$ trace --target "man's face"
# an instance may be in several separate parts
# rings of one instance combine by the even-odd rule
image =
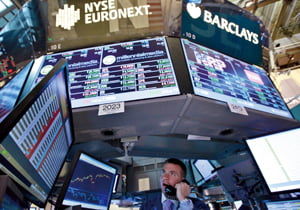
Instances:
[[[163,192],[165,191],[165,187],[164,184],[170,185],[174,187],[175,187],[176,184],[181,182],[184,178],[181,172],[182,172],[181,167],[175,164],[170,163],[166,163],[163,168],[162,171],[162,175],[161,173],[160,180],[161,188]]]

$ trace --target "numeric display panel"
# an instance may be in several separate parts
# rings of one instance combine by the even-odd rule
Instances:
[[[47,55],[41,63],[39,72],[35,79],[35,84],[48,73],[47,72],[60,58],[64,58],[68,60],[71,102],[73,108],[83,107],[108,103],[128,101],[180,94],[166,40],[164,37],[155,38],[107,45]]]

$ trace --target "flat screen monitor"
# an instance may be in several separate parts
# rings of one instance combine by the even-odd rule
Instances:
[[[299,156],[300,146],[300,128],[299,128],[289,130],[276,133],[253,138],[246,140],[246,143],[263,177],[271,193],[276,193],[286,191],[294,191],[300,189],[300,160]]]
[[[22,89],[24,85],[33,63],[33,61],[31,61],[16,74],[5,86],[0,89],[0,122],[12,111],[16,104],[21,94]]]
[[[201,179],[198,180],[198,182],[200,181],[204,182],[212,178],[216,173],[214,171],[215,168],[212,163],[211,164],[209,160],[200,159],[196,159],[198,160],[193,161],[193,165],[196,169],[199,174],[200,174],[201,178]]]
[[[64,207],[76,206],[80,206],[85,209],[90,209],[107,210],[109,209],[112,192],[114,187],[115,179],[117,172],[116,168],[89,155],[82,152],[78,152],[73,159],[71,167],[67,175],[60,193],[56,203],[56,209],[61,209]]]
[[[279,200],[275,201],[269,200],[271,201],[265,201],[264,203],[267,209],[273,210],[271,209],[278,210],[299,210],[300,208],[300,200],[298,199],[294,199],[296,200]]]
[[[71,103],[73,108],[83,107],[123,101],[128,101],[174,95],[179,94],[179,90],[167,43],[165,37],[160,37],[148,39],[126,42],[71,51],[48,55],[38,62],[32,69],[38,69],[34,79],[33,85],[39,82],[55,64],[60,58],[64,58],[68,61],[70,85]]]
[[[264,69],[253,65],[248,64],[239,60],[216,51],[205,47],[182,38],[182,45],[193,86],[194,92],[197,95],[225,102],[231,104],[236,104],[251,109],[289,118],[293,118],[290,112],[279,93],[271,81]]]
[[[44,206],[60,171],[73,140],[73,131],[71,109],[68,92],[67,81],[67,68],[66,61],[61,60],[37,86],[30,92],[0,124],[0,170],[9,176],[24,189],[26,199],[39,206]]]

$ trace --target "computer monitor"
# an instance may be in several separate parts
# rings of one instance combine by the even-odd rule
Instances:
[[[287,199],[289,200],[283,199],[285,200],[270,200],[264,201],[265,207],[268,209],[273,210],[271,209],[282,210],[296,210],[300,209],[300,199]]]
[[[182,45],[195,95],[197,95],[240,106],[251,109],[260,111],[274,115],[280,116],[293,119],[292,115],[279,93],[268,76],[266,71],[263,69],[254,65],[251,65],[242,61],[208,48],[185,39],[181,39]]]
[[[68,60],[71,100],[72,108],[76,108],[116,102],[139,100],[180,94],[167,42],[165,37],[153,38],[93,47],[47,55],[35,62],[33,69],[36,73],[30,77],[33,86],[39,82],[56,63],[59,59],[64,58]]]
[[[70,106],[67,82],[67,66],[65,60],[61,60],[39,84],[30,92],[0,124],[0,170],[9,176],[24,189],[24,194],[29,201],[41,207],[45,205],[49,195],[64,162],[66,156],[73,141],[73,132],[71,106]]]
[[[79,151],[74,157],[69,171],[66,177],[55,205],[56,209],[62,209],[63,207],[80,206],[85,209],[89,209],[108,210],[110,205],[111,197],[114,187],[115,179],[117,172],[116,168],[89,155],[85,153]]]
[[[24,85],[31,68],[33,61],[31,61],[21,69],[16,74],[7,84],[0,89],[0,122],[12,111],[20,97],[22,89]]]
[[[287,191],[296,191],[300,189],[300,170],[299,172],[300,164],[299,152],[300,150],[300,128],[290,129],[292,130],[283,131],[258,137],[250,138],[246,140],[246,143],[268,187],[271,193],[277,193]]]
[[[193,161],[193,165],[197,171],[197,173],[195,173],[194,177],[198,179],[196,180],[195,180],[198,185],[203,183],[207,181],[212,178],[216,174],[214,165],[208,160],[202,159],[198,159]]]

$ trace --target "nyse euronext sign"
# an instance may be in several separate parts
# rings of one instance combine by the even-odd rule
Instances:
[[[204,7],[199,4],[187,2],[184,6],[182,14],[182,36],[193,41],[245,61],[251,64],[262,65],[262,49],[260,39],[260,27],[258,22],[249,19],[236,11],[232,12],[231,8],[227,9],[223,4],[217,4]]]
[[[129,1],[123,1],[123,8],[118,8],[115,0],[107,0],[103,1],[95,1],[91,2],[83,3],[83,11],[75,6],[77,5],[68,4],[64,4],[62,9],[59,9],[56,15],[56,26],[69,30],[83,17],[84,24],[90,24],[102,22],[107,22],[115,20],[138,17],[147,17],[151,14],[149,11],[150,5],[145,4],[145,5],[132,6]],[[137,28],[141,27],[141,26],[136,26]],[[134,20],[132,20],[132,21],[134,25]],[[142,27],[146,27],[144,24]]]
[[[163,20],[162,14],[161,5],[157,4],[157,0],[76,0],[64,0],[62,4],[58,4],[57,1],[48,1],[48,19],[49,23],[47,49],[49,52],[62,51],[70,49],[79,48],[96,45],[135,39],[151,36],[161,35],[164,28],[164,22],[156,20]]]

